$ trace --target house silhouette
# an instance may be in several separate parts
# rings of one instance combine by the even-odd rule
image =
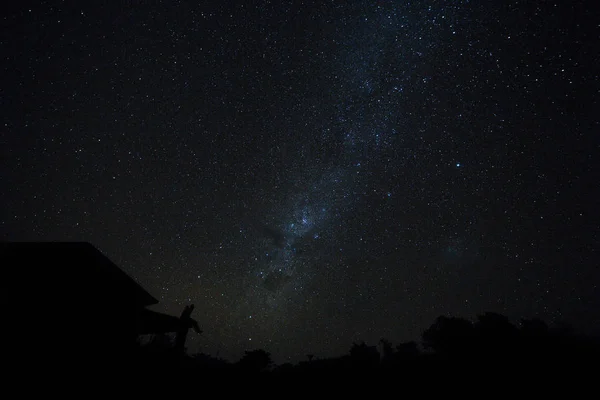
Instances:
[[[125,362],[137,349],[136,343],[139,335],[146,334],[187,331],[188,325],[177,317],[152,311],[146,308],[159,302],[89,242],[5,242],[0,244],[0,264],[3,282],[4,312],[3,334],[5,343],[10,342],[9,358],[18,363],[25,363],[33,356],[42,357],[50,363],[59,359],[80,365],[89,364],[91,359],[96,366],[106,362],[116,363]]]

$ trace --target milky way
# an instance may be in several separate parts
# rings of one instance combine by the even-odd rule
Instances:
[[[365,1],[344,2],[260,1],[251,5],[239,2],[164,2],[140,7],[105,4],[11,6],[2,22],[3,88],[7,100],[2,108],[0,237],[4,240],[80,240],[92,242],[160,300],[157,309],[177,315],[190,302],[205,334],[188,338],[189,349],[235,360],[249,348],[266,347],[277,362],[345,353],[353,341],[418,340],[421,331],[441,314],[471,317],[485,311],[497,311],[512,318],[539,317],[548,321],[569,320],[588,332],[600,323],[598,283],[598,199],[597,132],[598,123],[597,16],[581,2]]]
[[[403,139],[400,131],[406,98],[404,86],[414,86],[415,72],[427,69],[430,53],[444,38],[432,37],[427,28],[437,27],[437,32],[452,29],[455,10],[434,10],[430,6],[424,16],[410,15],[409,8],[397,4],[356,10],[356,14],[331,22],[333,34],[322,39],[336,44],[334,52],[319,72],[333,78],[334,82],[323,90],[328,90],[331,103],[317,102],[313,107],[327,110],[330,114],[325,124],[315,128],[316,147],[302,144],[291,156],[292,162],[307,165],[300,174],[301,178],[293,176],[291,190],[283,193],[281,202],[267,218],[263,232],[266,236],[263,254],[256,255],[257,263],[253,272],[264,289],[270,306],[284,310],[293,316],[284,306],[286,299],[303,292],[303,283],[317,275],[321,252],[315,250],[317,241],[334,241],[333,223],[343,230],[343,219],[349,217],[360,202],[364,188],[370,186],[369,178],[374,168],[402,168],[402,161],[414,154],[410,151],[401,149]],[[385,157],[386,151],[395,148],[399,149],[393,160]],[[255,298],[257,289],[253,287],[248,297]],[[391,197],[392,193],[388,191],[383,195]],[[423,83],[427,77],[418,77]],[[318,48],[311,51],[318,53]]]

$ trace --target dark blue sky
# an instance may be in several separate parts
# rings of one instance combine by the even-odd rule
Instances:
[[[168,2],[144,5],[62,3],[12,6],[1,20],[2,88],[0,237],[4,240],[89,240],[162,301],[159,308],[175,314],[191,301],[205,334],[190,338],[190,349],[237,359],[243,350],[261,347],[272,352],[276,361],[344,353],[353,341],[414,340],[441,313],[470,318],[485,311],[497,311],[512,318],[539,317],[549,322],[565,320],[588,332],[600,324],[598,178],[598,17],[583,2],[439,1],[273,2]]]

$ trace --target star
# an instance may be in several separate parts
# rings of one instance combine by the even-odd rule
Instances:
[[[516,317],[573,318],[573,323],[587,329],[600,324],[600,306],[594,285],[598,262],[595,228],[599,210],[588,199],[598,198],[594,105],[598,103],[596,55],[589,39],[598,30],[594,21],[572,2],[558,2],[556,7],[531,8],[529,2],[511,2],[510,7],[489,2],[357,1],[313,8],[298,2],[234,7],[224,2],[159,2],[125,15],[117,5],[86,3],[58,7],[42,2],[30,11],[19,4],[7,11],[8,33],[29,47],[6,46],[3,89],[18,100],[4,107],[0,179],[3,183],[0,234],[2,240],[79,240],[93,243],[161,302],[155,307],[179,316],[182,298],[198,305],[199,323],[208,327],[202,338],[189,337],[189,350],[219,353],[235,362],[248,346],[273,350],[274,360],[301,359],[304,354],[345,354],[352,343],[361,339],[373,344],[386,334],[393,341],[418,338],[425,324],[441,314],[468,315],[490,309]],[[90,17],[112,15],[122,22],[116,30],[109,19]],[[545,29],[538,21],[552,21],[552,29]]]

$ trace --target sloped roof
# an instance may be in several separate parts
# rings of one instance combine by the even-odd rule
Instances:
[[[180,318],[166,314],[146,309],[142,309],[139,317],[137,331],[138,334],[147,334],[156,333],[175,332],[181,328],[181,322]]]
[[[159,302],[145,290],[134,280],[91,244],[86,242],[2,242],[0,246],[0,257],[1,273],[12,291],[20,291],[19,296],[27,296],[24,300],[32,296],[50,304],[55,300],[64,303],[68,301],[121,304],[138,307],[145,307]]]

